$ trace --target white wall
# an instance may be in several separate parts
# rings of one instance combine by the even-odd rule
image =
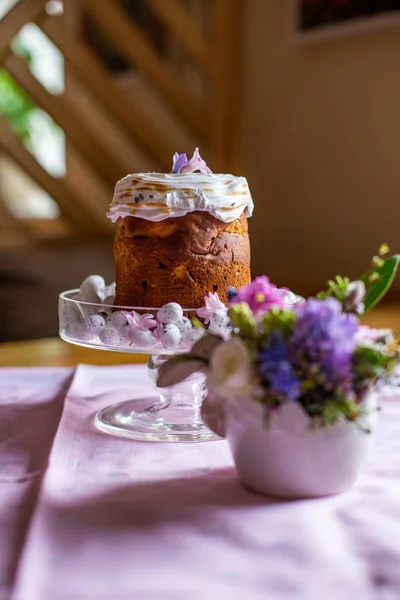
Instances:
[[[256,203],[256,216],[251,222],[254,275],[265,271],[276,281],[309,289],[336,273],[356,275],[369,265],[369,258],[382,241],[387,241],[393,250],[400,251],[400,25],[394,25],[369,32],[348,34],[335,39],[302,44],[296,41],[292,25],[293,0],[245,0],[244,146],[246,158],[246,170]],[[396,285],[400,290],[400,276]]]

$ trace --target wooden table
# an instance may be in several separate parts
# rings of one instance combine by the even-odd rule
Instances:
[[[109,352],[81,347],[67,343],[60,339],[56,338],[45,339],[6,343],[0,344],[0,367],[13,366],[75,366],[80,363],[103,365],[139,363],[147,362],[148,355],[140,355],[117,352]]]
[[[0,344],[0,367],[11,366],[74,366],[80,363],[84,363],[100,365],[115,364],[142,363],[147,361],[148,356],[114,352],[99,351],[69,344],[56,338],[7,343]],[[388,327],[400,333],[400,306],[396,305],[377,307],[363,322],[373,327]]]

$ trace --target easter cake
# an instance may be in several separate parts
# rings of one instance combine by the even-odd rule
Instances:
[[[189,161],[185,154],[174,154],[172,174],[140,173],[128,175],[116,184],[113,199],[107,216],[117,224],[114,246],[114,255],[116,267],[116,293],[115,304],[121,306],[160,307],[169,302],[175,302],[187,308],[197,308],[204,305],[204,297],[209,292],[217,292],[222,301],[226,302],[226,290],[230,287],[238,288],[250,282],[250,247],[247,222],[253,211],[253,203],[246,178],[223,174],[213,174],[202,159],[197,148]]]

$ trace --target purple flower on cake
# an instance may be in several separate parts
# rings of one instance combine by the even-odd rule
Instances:
[[[268,277],[264,276],[258,276],[251,283],[237,290],[237,292],[231,300],[230,304],[234,304],[242,302],[246,302],[255,315],[261,312],[269,311],[272,307],[283,308],[287,305],[285,300],[290,291],[285,288],[279,288],[270,282]]]
[[[213,173],[208,167],[205,161],[201,157],[199,153],[199,149],[195,147],[195,150],[191,159],[188,159],[185,153],[181,154],[175,153],[173,157],[173,163],[172,172],[173,174],[188,173],[193,173],[199,171],[202,173]]]
[[[209,292],[207,296],[204,297],[205,307],[196,310],[197,316],[204,320],[205,325],[209,324],[211,318],[214,313],[221,310],[227,312],[227,308],[220,299],[217,292],[213,293]]]
[[[130,332],[132,333],[135,331],[146,331],[151,329],[157,326],[157,323],[152,314],[145,314],[141,315],[135,311],[122,311],[122,313],[126,318],[130,328]]]
[[[355,315],[343,313],[341,303],[336,299],[331,297],[323,300],[311,298],[295,307],[295,312],[297,317],[288,346],[289,356],[294,367],[302,372],[304,377],[314,381],[316,376],[319,383],[328,389],[332,386],[346,388],[350,386],[352,381],[352,359],[356,343],[356,335],[358,327],[358,320]]]

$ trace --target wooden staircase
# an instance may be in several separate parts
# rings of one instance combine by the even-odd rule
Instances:
[[[112,194],[115,181],[129,172],[153,170],[170,171],[173,151],[192,153],[194,146],[198,146],[213,170],[217,172],[235,171],[239,168],[240,156],[239,116],[240,112],[240,66],[241,0],[134,0],[135,4],[156,28],[155,35],[130,13],[128,0],[64,0],[62,14],[53,14],[54,1],[38,0],[21,0],[0,20],[0,63],[37,106],[44,110],[65,133],[67,148],[67,169],[64,177],[55,177],[45,170],[14,131],[8,121],[0,116],[0,155],[7,156],[57,202],[61,218],[49,220],[45,234],[43,224],[34,219],[17,219],[0,197],[0,244],[6,232],[15,231],[16,237],[30,243],[36,239],[47,238],[109,235],[113,228],[104,215]],[[52,94],[35,77],[24,60],[14,52],[10,43],[26,23],[35,23],[62,53],[65,65],[65,88],[62,94]],[[124,69],[112,69],[104,58],[102,47],[111,49]],[[87,30],[96,32],[97,45],[92,43]]]

